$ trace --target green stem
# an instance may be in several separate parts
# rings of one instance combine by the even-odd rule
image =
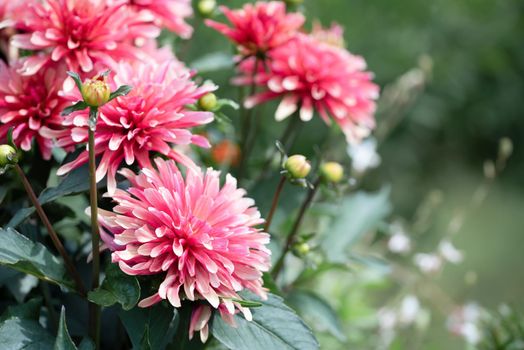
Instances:
[[[249,157],[250,149],[250,136],[252,133],[253,112],[255,108],[255,107],[249,109],[243,109],[241,114],[242,122],[242,131],[241,148],[242,150],[241,155],[241,159],[239,165],[239,171],[238,180],[242,179],[244,175],[247,161]],[[248,97],[254,96],[256,89],[256,85],[255,80],[258,70],[259,63],[259,59],[260,58],[256,57],[254,67],[251,84],[248,93]],[[244,102],[245,101],[241,101],[243,106]]]
[[[77,292],[82,296],[86,296],[85,288],[80,276],[74,265],[73,261],[68,254],[60,240],[38,199],[30,183],[19,165],[15,164],[14,168],[23,184],[29,198],[46,229],[55,247],[62,257],[66,266],[68,272],[75,282]]]
[[[271,208],[269,213],[265,224],[264,229],[265,232],[269,232],[269,229],[276,209],[278,204],[279,198],[286,181],[286,177],[282,176],[280,180],[274,195]]]
[[[275,280],[281,271],[284,263],[285,257],[292,247],[301,224],[303,220],[305,214],[307,210],[311,204],[318,189],[320,184],[320,177],[314,184],[312,188],[309,191],[299,211],[299,213],[289,234],[288,235],[280,256],[273,268],[272,275]]]
[[[98,220],[97,188],[96,177],[96,164],[95,141],[95,132],[94,128],[90,127],[89,132],[88,150],[89,154],[89,169],[90,191],[91,228],[92,232],[91,238],[93,259],[92,262],[92,288],[93,290],[99,287],[100,271],[100,253],[99,249],[100,239]],[[101,310],[99,305],[91,303],[89,312],[90,316],[90,335],[95,343],[96,349],[100,349],[100,322]],[[98,111],[95,111],[96,114],[95,119],[98,115]]]

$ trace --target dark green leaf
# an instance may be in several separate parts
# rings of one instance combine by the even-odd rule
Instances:
[[[70,336],[68,331],[65,316],[65,308],[62,306],[59,323],[57,336],[55,342],[54,346],[54,350],[77,350],[77,348]]]
[[[55,187],[46,188],[39,196],[39,202],[43,205],[65,196],[75,195],[89,190],[89,178],[88,165],[86,164],[73,170],[65,176],[59,184]],[[34,207],[20,209],[13,217],[6,226],[14,228],[35,212]],[[96,185],[99,189],[105,187],[106,181],[102,181]],[[66,162],[71,161],[66,159]]]
[[[81,342],[78,347],[78,350],[95,350],[95,346],[94,342],[90,339],[88,338],[84,338]]]
[[[140,308],[134,308],[128,311],[120,310],[119,316],[128,334],[134,349],[140,349],[142,344],[149,343],[152,350],[164,350],[174,337],[179,322],[177,309],[171,306],[160,303],[152,307],[144,309]]]
[[[237,324],[236,328],[232,327],[226,323],[218,316],[214,318],[211,330],[213,336],[230,349],[235,350],[267,350],[272,349],[287,350],[302,350],[319,349],[319,345],[313,334],[309,328],[297,315],[294,311],[285,305],[280,297],[270,294],[268,300],[260,302],[264,305],[259,308],[252,309],[253,317],[253,321],[248,321],[238,315],[234,316]]]
[[[339,340],[343,342],[347,340],[342,327],[341,323],[335,310],[324,300],[312,292],[308,291],[295,290],[289,294],[286,299],[290,305],[294,307],[314,329],[321,331],[327,331],[337,338]]]
[[[140,286],[138,280],[133,276],[127,275],[120,270],[116,264],[110,264],[106,270],[106,276],[101,286],[95,290],[88,293],[88,299],[97,304],[105,307],[120,303],[124,310],[130,310],[138,303],[140,296]]]
[[[42,298],[38,297],[30,300],[23,304],[9,306],[0,319],[0,323],[8,319],[13,317],[17,317],[21,319],[38,320],[40,315],[40,311],[42,303]]]
[[[62,116],[66,116],[76,111],[84,110],[84,109],[88,108],[88,106],[85,102],[81,101],[78,102],[68,107],[67,107],[63,110],[61,114]]]
[[[13,317],[0,324],[0,343],[2,349],[15,350],[49,350],[53,349],[54,338],[36,321],[23,319],[17,317]]]
[[[75,72],[71,71],[67,71],[67,74],[71,77],[72,77],[79,91],[81,91],[82,87],[82,82],[79,75]]]
[[[109,98],[109,102],[110,101],[118,97],[127,95],[132,89],[132,86],[127,85],[123,85],[119,87],[118,88],[118,89],[112,92],[111,93]]]
[[[332,228],[330,228],[321,245],[330,262],[343,262],[347,261],[347,250],[355,243],[366,233],[375,228],[391,211],[391,204],[389,200],[390,189],[385,187],[376,193],[359,192],[347,197],[342,204],[340,212]]]
[[[257,307],[261,307],[262,305],[262,303],[260,302],[248,300],[245,300],[233,298],[232,301],[233,301],[239,304],[244,307],[250,308]]]
[[[22,272],[29,274],[46,281],[54,283],[67,288],[72,288],[72,284],[70,280],[65,277],[66,273],[63,262],[49,252],[42,244],[33,242],[23,235],[9,228],[7,229],[0,229],[0,264]]]
[[[234,61],[232,56],[222,52],[216,52],[202,56],[197,60],[193,61],[190,66],[195,69],[200,73],[207,73],[227,69],[233,67]]]

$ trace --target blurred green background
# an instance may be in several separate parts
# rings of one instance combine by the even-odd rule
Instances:
[[[417,238],[417,250],[430,251],[438,241],[456,213],[465,213],[464,224],[454,238],[457,247],[465,252],[465,260],[460,266],[447,266],[437,281],[458,303],[474,300],[489,308],[494,308],[502,302],[509,303],[524,311],[524,270],[524,153],[522,145],[524,138],[524,2],[520,0],[439,0],[430,1],[410,0],[305,0],[304,9],[308,22],[318,18],[325,26],[335,21],[343,25],[349,50],[365,57],[378,82],[383,88],[415,66],[422,55],[428,55],[433,63],[433,74],[425,89],[397,127],[379,149],[383,164],[368,176],[363,186],[373,189],[383,184],[391,184],[394,215],[411,221],[420,204],[431,191],[439,190],[444,201],[434,213],[435,219],[427,233]],[[485,159],[495,159],[500,137],[509,137],[514,143],[514,152],[505,170],[496,180],[483,204],[476,209],[470,204],[473,193],[484,180],[483,165]],[[195,42],[207,44],[185,48],[181,55],[189,62],[211,52],[233,50],[227,40],[201,24],[197,24]],[[464,348],[463,342],[446,333],[444,317],[436,315],[432,329],[420,343],[423,349]],[[230,77],[224,73],[205,75],[224,87]],[[467,285],[464,281],[466,272],[476,272],[476,283]],[[230,7],[236,7],[245,1],[218,1]],[[271,115],[266,115],[265,128],[275,128]],[[326,135],[314,130],[315,135],[305,133],[315,141]],[[328,342],[322,347],[337,349],[337,343]],[[352,310],[345,310],[345,318],[350,319]]]

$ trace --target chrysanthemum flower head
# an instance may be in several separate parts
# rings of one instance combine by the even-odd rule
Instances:
[[[284,2],[278,1],[272,1],[266,2],[260,1],[253,4],[247,4],[241,9],[235,10],[231,10],[223,6],[220,8],[232,25],[232,28],[222,23],[210,20],[206,20],[206,24],[227,37],[239,46],[240,53],[245,56],[258,55],[262,55],[290,40],[303,24],[305,20],[301,13],[286,13],[286,7]]]
[[[233,323],[233,315],[238,311],[242,311],[248,320],[251,316],[249,310],[238,303],[239,296],[238,292],[247,289],[265,298],[267,294],[262,286],[262,273],[270,268],[269,235],[255,227],[263,222],[253,200],[245,197],[245,190],[237,188],[236,180],[228,174],[224,186],[220,186],[219,172],[209,169],[205,173],[198,169],[188,169],[185,179],[173,161],[156,160],[157,171],[153,168],[144,168],[138,176],[126,168],[120,171],[130,181],[130,187],[125,191],[119,189],[111,196],[117,204],[112,212],[100,210],[99,218],[106,243],[113,247],[112,259],[126,273],[132,275],[160,275],[165,277],[157,292],[138,303],[142,307],[147,307],[166,299],[175,307],[181,307],[181,300],[202,301],[193,311],[190,327],[190,335],[199,330],[203,341],[207,338],[211,308],[217,309],[226,322]]]
[[[153,23],[159,27],[163,27],[179,35],[183,38],[189,38],[193,31],[190,25],[185,22],[185,18],[190,17],[193,13],[191,4],[191,0],[127,0],[128,5],[131,10],[136,12],[140,16],[145,19],[150,18]]]
[[[250,108],[257,104],[277,98],[283,98],[274,116],[280,121],[299,111],[300,118],[304,121],[312,120],[315,110],[328,125],[333,120],[339,125],[349,142],[358,141],[367,136],[375,126],[374,115],[376,106],[375,101],[379,93],[379,87],[372,82],[372,73],[365,71],[366,63],[362,57],[353,55],[344,49],[318,41],[313,37],[303,34],[298,34],[291,40],[270,52],[266,69],[256,64],[254,58],[242,62],[239,67],[242,76],[235,79],[236,84],[251,84],[255,75],[254,83],[263,86],[267,89],[247,99],[245,105]],[[258,73],[253,75],[253,70],[258,66]]]
[[[60,87],[65,78],[65,67],[46,67],[33,76],[22,76],[16,71],[24,64],[25,58],[8,66],[0,60],[0,141],[4,142],[9,129],[13,128],[13,139],[16,145],[25,151],[29,151],[32,146],[32,141],[35,140],[44,159],[50,159],[53,145],[52,139],[40,134],[41,128],[58,131],[63,130],[61,112],[70,103],[65,99],[59,96]]]
[[[115,174],[122,162],[130,165],[137,162],[140,167],[151,167],[150,156],[156,152],[189,166],[194,166],[190,158],[172,148],[172,145],[187,145],[192,144],[202,147],[210,147],[206,138],[199,135],[193,135],[190,128],[212,122],[213,116],[212,112],[191,111],[186,106],[197,102],[199,98],[216,87],[208,85],[199,87],[191,79],[193,73],[184,67],[179,61],[172,60],[161,63],[121,62],[114,73],[110,75],[109,82],[113,92],[118,86],[125,85],[133,86],[131,92],[108,103],[99,108],[100,115],[97,122],[95,137],[96,155],[101,157],[96,173],[97,182],[107,175],[109,193],[116,188]],[[67,150],[71,150],[77,145],[86,143],[88,136],[88,110],[73,112],[64,119],[63,125],[69,130],[62,132],[54,132],[45,128],[44,134],[57,138],[57,144]],[[77,159],[61,167],[57,173],[62,175],[87,162],[89,153],[85,150]],[[66,81],[64,93],[72,103],[82,99],[79,92],[70,81]]]
[[[33,74],[44,65],[50,61],[57,62],[61,61],[66,63],[69,69],[75,71],[89,72],[93,71],[95,63],[100,62],[106,66],[112,67],[121,59],[135,59],[141,56],[140,50],[132,44],[133,38],[139,29],[142,36],[158,36],[159,29],[152,25],[147,26],[142,23],[141,19],[130,16],[130,12],[122,1],[88,0],[45,0],[41,2],[30,4],[27,16],[21,20],[25,33],[16,35],[12,38],[12,44],[17,47],[29,50],[43,50],[45,55],[32,56],[27,60],[23,72],[28,75]],[[142,25],[138,28],[132,27],[138,24]]]

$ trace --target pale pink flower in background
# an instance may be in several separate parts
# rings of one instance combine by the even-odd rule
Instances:
[[[179,35],[183,38],[189,38],[193,31],[192,27],[184,21],[185,19],[192,16],[193,12],[191,4],[191,0],[127,0],[128,7],[140,17],[144,19],[147,23],[152,22],[159,27],[164,27],[173,32]]]
[[[310,35],[318,41],[337,47],[341,48],[345,48],[344,31],[343,27],[336,23],[334,23],[328,28],[323,28],[321,24],[317,20],[313,24],[313,28]]]
[[[237,181],[228,174],[224,185],[220,187],[219,172],[209,169],[204,173],[199,169],[188,168],[185,179],[173,161],[165,161],[158,158],[154,161],[158,169],[144,168],[138,176],[126,168],[120,171],[130,182],[129,190],[124,191],[119,189],[111,196],[117,203],[112,212],[100,210],[100,220],[104,242],[113,249],[112,259],[126,273],[132,275],[166,275],[157,292],[140,302],[139,307],[147,307],[166,299],[175,307],[180,307],[182,299],[207,301],[207,303],[194,309],[190,325],[190,335],[199,330],[203,341],[207,338],[211,307],[217,309],[226,322],[234,324],[233,315],[240,310],[247,319],[251,319],[251,312],[232,299],[241,299],[237,292],[247,289],[265,299],[266,292],[262,285],[262,273],[269,270],[270,264],[269,235],[256,227],[264,222],[253,200],[245,197],[246,191],[237,187]]]
[[[65,62],[69,70],[88,72],[93,72],[95,63],[99,62],[106,66],[113,67],[119,61],[123,59],[134,59],[144,56],[142,52],[132,44],[135,32],[140,31],[140,35],[151,37],[158,36],[159,30],[153,25],[145,26],[140,18],[133,17],[123,2],[114,2],[102,0],[45,0],[40,3],[33,3],[28,5],[27,15],[20,20],[20,24],[24,29],[25,33],[16,35],[12,38],[12,45],[22,49],[33,50],[41,50],[46,54],[31,56],[25,63],[23,73],[29,75],[36,73],[42,66],[51,61],[56,62]]]
[[[253,4],[246,4],[243,8],[236,10],[231,10],[224,6],[220,7],[232,26],[230,27],[222,23],[210,20],[206,20],[206,24],[230,39],[233,42],[239,46],[240,53],[245,56],[258,55],[262,55],[271,50],[285,43],[293,37],[302,26],[305,20],[302,14],[298,13],[286,13],[286,7],[283,1],[274,1],[264,2],[260,1]]]
[[[212,85],[198,87],[191,79],[193,73],[184,67],[179,61],[171,60],[158,64],[151,62],[147,64],[137,61],[133,63],[121,62],[109,80],[112,90],[122,85],[132,85],[132,90],[128,95],[120,97],[99,108],[100,116],[97,121],[95,139],[95,154],[101,158],[96,171],[96,178],[98,182],[107,175],[108,191],[113,192],[116,187],[116,173],[122,162],[130,165],[137,162],[140,167],[151,167],[150,157],[156,152],[189,166],[194,166],[192,160],[183,154],[172,149],[172,144],[187,145],[192,144],[202,147],[211,147],[205,136],[191,134],[190,128],[206,124],[214,120],[211,112],[193,111],[186,108],[187,105],[196,103],[201,96],[215,89]],[[45,128],[43,133],[49,137],[57,138],[57,145],[71,151],[75,146],[87,143],[88,133],[88,110],[73,113],[66,117],[63,123],[67,130],[58,133]],[[88,161],[87,149],[79,155],[77,159],[60,167],[57,174],[62,175],[80,166]],[[64,93],[72,103],[81,99],[78,91],[70,79],[67,79]]]
[[[468,303],[458,307],[448,316],[447,322],[447,326],[450,332],[461,337],[469,344],[475,345],[482,340],[482,332],[481,327],[485,312],[477,303]]]
[[[53,146],[53,140],[39,133],[43,127],[57,131],[63,129],[61,113],[64,108],[69,105],[69,101],[57,95],[65,78],[65,67],[46,67],[33,76],[22,76],[17,71],[24,63],[25,57],[9,66],[0,60],[0,142],[4,143],[9,129],[13,128],[13,142],[24,151],[30,151],[32,147],[32,141],[35,140],[44,159],[50,159]]]
[[[374,114],[376,107],[375,101],[379,94],[379,87],[372,82],[372,73],[366,71],[366,63],[362,57],[351,54],[346,50],[323,43],[306,34],[297,34],[294,39],[271,51],[265,67],[255,63],[255,58],[242,62],[239,66],[241,76],[233,80],[236,84],[251,85],[255,76],[254,84],[264,86],[266,90],[248,98],[244,104],[248,109],[256,105],[277,98],[283,98],[274,116],[280,121],[299,111],[300,120],[307,121],[312,120],[315,110],[329,126],[332,120],[339,125],[349,142],[357,142],[366,137],[375,126]],[[258,66],[258,74],[252,74],[255,66]]]

